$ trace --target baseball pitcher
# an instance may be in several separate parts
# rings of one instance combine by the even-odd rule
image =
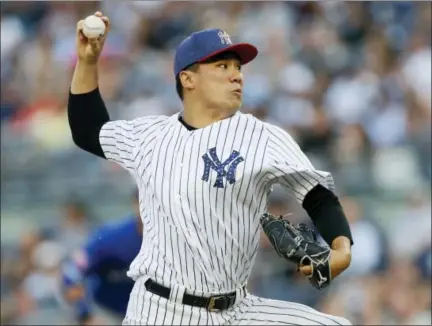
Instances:
[[[171,116],[148,116],[129,121],[112,121],[99,92],[97,62],[110,27],[108,18],[97,12],[107,26],[107,33],[98,38],[86,38],[82,33],[82,20],[77,27],[77,41],[78,61],[71,84],[68,108],[70,126],[75,144],[86,151],[105,159],[116,162],[133,175],[140,190],[140,211],[145,231],[141,251],[131,265],[128,274],[135,281],[123,325],[281,325],[351,325],[342,317],[326,315],[304,305],[256,297],[245,289],[258,248],[260,229],[264,230],[279,256],[295,263],[312,285],[320,289],[326,286],[350,265],[352,239],[349,226],[334,189],[331,174],[316,170],[291,136],[282,129],[240,112],[243,84],[242,66],[252,61],[258,54],[257,47],[246,43],[234,43],[226,32],[220,29],[211,29],[195,32],[180,43],[174,57],[173,76],[178,94],[183,104],[183,110]],[[274,183],[282,184],[304,207],[328,246],[319,244],[314,233],[303,225],[293,225],[283,219],[266,213],[268,196]]]

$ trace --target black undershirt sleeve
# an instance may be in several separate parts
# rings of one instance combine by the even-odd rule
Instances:
[[[73,94],[69,91],[68,108],[68,118],[72,136],[74,142],[77,146],[86,151],[102,158],[106,158],[100,144],[99,137],[100,132],[103,125],[110,120],[109,114],[101,96],[98,88],[88,93],[82,94]]]
[[[334,239],[340,236],[344,236],[351,240],[351,245],[353,245],[353,241],[349,224],[338,198],[333,192],[321,185],[317,185],[306,195],[302,205],[312,220],[315,226],[325,241],[331,246]]]

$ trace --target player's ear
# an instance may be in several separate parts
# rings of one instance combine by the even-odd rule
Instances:
[[[187,70],[180,72],[179,77],[183,88],[191,90],[195,88],[196,76],[193,74],[196,74],[192,71]]]

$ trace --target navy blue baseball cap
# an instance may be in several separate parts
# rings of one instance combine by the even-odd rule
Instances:
[[[241,43],[233,44],[228,34],[224,31],[220,29],[207,29],[193,33],[183,41],[176,49],[174,64],[174,74],[176,76],[187,67],[195,63],[203,62],[216,55],[225,52],[235,52],[239,57],[242,65],[243,65],[253,60],[257,56],[258,52],[256,47],[248,43]]]

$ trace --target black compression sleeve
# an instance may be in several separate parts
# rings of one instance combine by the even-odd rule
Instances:
[[[103,158],[105,158],[99,139],[99,134],[103,125],[110,120],[109,115],[98,88],[88,93],[82,94],[73,94],[69,91],[68,108],[68,118],[73,140],[76,145],[84,150]]]
[[[331,191],[321,185],[316,185],[306,196],[303,202],[303,207],[311,218],[318,231],[319,231],[324,240],[331,246],[333,240],[340,236],[344,236],[350,239],[352,245],[353,241],[349,224],[342,207],[336,195]]]

